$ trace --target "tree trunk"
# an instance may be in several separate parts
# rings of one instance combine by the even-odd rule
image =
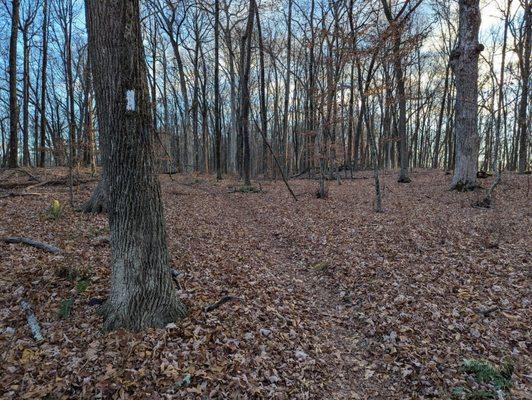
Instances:
[[[520,59],[522,92],[521,95],[518,120],[519,120],[519,140],[520,144],[519,151],[519,157],[518,172],[521,174],[525,173],[529,154],[528,149],[528,133],[527,110],[530,81],[530,67],[532,40],[532,4],[530,0],[526,0],[524,5],[525,7],[524,15],[525,21],[524,44]]]
[[[219,72],[219,0],[215,0],[215,10],[214,33],[215,58],[214,75],[214,111],[215,145],[215,165],[217,180],[222,180],[221,155],[221,132],[220,109],[220,95]]]
[[[18,119],[19,113],[17,99],[17,43],[20,0],[12,0],[12,11],[11,32],[9,50],[9,97],[10,119],[9,157],[8,166],[15,169],[18,165]]]
[[[48,16],[48,0],[43,0],[43,12],[42,35],[42,65],[41,72],[42,76],[41,81],[41,96],[40,105],[41,109],[40,128],[40,142],[38,166],[43,167],[45,166],[45,157],[46,121],[46,84],[47,50],[47,38]]]
[[[406,128],[406,103],[405,86],[400,51],[400,47],[401,37],[400,32],[396,32],[397,37],[395,38],[393,47],[394,51],[394,71],[397,82],[397,94],[399,106],[399,110],[398,127],[400,139],[399,142],[400,166],[400,171],[398,179],[398,182],[403,183],[407,183],[411,182],[409,175],[409,163],[408,144]]]
[[[30,49],[28,33],[29,26],[24,26],[24,30],[22,31],[23,41],[23,159],[22,164],[26,166],[30,165],[29,138],[29,89],[30,85],[29,64]]]
[[[441,137],[441,132],[443,125],[443,120],[445,109],[446,100],[447,92],[449,84],[449,70],[450,66],[448,65],[446,69],[444,88],[443,92],[441,105],[438,119],[438,123],[436,131],[435,145],[434,150],[434,154],[432,162],[432,168],[434,169],[438,168],[439,164],[440,143]]]
[[[458,44],[451,54],[451,65],[455,74],[456,88],[455,119],[455,167],[451,185],[452,189],[461,191],[474,189],[477,185],[476,177],[479,147],[479,139],[477,123],[478,104],[477,100],[478,94],[478,65],[479,53],[483,50],[483,46],[478,42],[478,36],[481,19],[479,5],[479,0],[459,0],[459,29]]]
[[[267,164],[267,115],[266,92],[265,64],[264,55],[265,54],[259,12],[257,8],[256,11],[257,29],[259,45],[259,59],[260,81],[260,119],[261,123],[260,128],[262,132],[262,149],[261,172],[262,174],[266,174]],[[286,98],[287,100],[289,94],[287,89],[286,94]],[[285,106],[288,107],[288,100],[285,101]],[[289,56],[287,63],[289,66],[290,60]],[[288,44],[288,51],[290,51],[290,44]],[[289,19],[290,17],[290,7],[289,9]]]
[[[498,180],[500,179],[499,172],[499,149],[501,137],[501,126],[504,103],[504,89],[505,67],[508,28],[512,0],[507,0],[507,6],[505,12],[503,42],[501,60],[500,75],[498,93],[498,101],[494,142],[493,147],[493,153],[492,172],[497,176]]]
[[[138,0],[86,0],[86,15],[89,43],[89,49],[99,124],[109,149],[109,156],[105,161],[109,179],[109,215],[112,273],[110,294],[102,309],[105,329],[125,328],[137,331],[149,327],[161,327],[186,315],[186,309],[177,296],[169,273],[161,192],[155,169],[153,116],[149,96],[144,52],[142,43]]]
[[[283,117],[283,139],[286,144],[288,136],[288,125],[289,103],[290,80],[291,70],[291,42],[292,32],[291,28],[292,20],[292,0],[288,0],[287,30],[287,46],[286,53],[287,51],[286,65],[285,88],[284,98]],[[283,158],[284,161],[283,166],[287,172],[287,161]],[[264,114],[266,113],[264,110]]]
[[[249,114],[250,104],[249,83],[251,60],[251,46],[253,26],[253,22],[255,15],[255,0],[250,0],[249,11],[247,24],[245,32],[242,38],[242,65],[241,88],[241,103],[240,112],[241,124],[240,128],[242,133],[243,147],[243,165],[244,185],[249,186],[251,185],[250,179],[251,171],[250,145],[249,140]]]

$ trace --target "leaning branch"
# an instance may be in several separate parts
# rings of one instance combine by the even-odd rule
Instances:
[[[280,164],[271,146],[267,140],[265,134],[262,130],[258,125],[256,120],[255,119],[255,124],[257,127],[262,137],[264,142],[268,148],[281,174],[283,181],[291,195],[295,201],[298,201],[298,199],[291,188],[288,182],[283,169]]]

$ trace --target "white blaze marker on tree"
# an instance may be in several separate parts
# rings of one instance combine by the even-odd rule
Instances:
[[[127,90],[126,93],[126,101],[127,99],[126,110],[129,111],[135,111],[135,91],[133,90]]]

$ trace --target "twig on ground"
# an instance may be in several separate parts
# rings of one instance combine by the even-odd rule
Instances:
[[[206,307],[205,307],[204,311],[207,313],[212,311],[218,308],[224,304],[230,301],[238,301],[242,300],[239,297],[230,295],[226,295],[216,302]]]

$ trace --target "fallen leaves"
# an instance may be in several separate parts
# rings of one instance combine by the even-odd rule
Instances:
[[[162,329],[133,334],[121,331],[103,334],[100,319],[90,300],[106,298],[109,273],[106,216],[79,214],[65,207],[57,221],[41,217],[53,198],[68,204],[67,188],[37,187],[41,196],[0,199],[0,231],[3,236],[25,236],[56,244],[66,252],[58,257],[30,247],[0,245],[0,348],[3,359],[0,380],[3,398],[36,398],[52,395],[58,398],[183,398],[370,399],[445,398],[463,381],[459,368],[464,358],[486,358],[496,363],[505,356],[514,357],[516,365],[512,390],[517,398],[527,396],[526,375],[530,359],[527,321],[531,320],[528,288],[530,216],[518,176],[508,175],[493,209],[481,210],[461,206],[468,194],[449,193],[444,175],[437,172],[419,172],[410,185],[395,185],[393,175],[382,177],[393,192],[385,196],[386,213],[375,214],[366,200],[373,195],[371,180],[346,181],[340,186],[330,183],[328,200],[314,199],[315,181],[291,181],[301,200],[294,205],[281,183],[264,183],[262,193],[226,193],[235,182],[219,184],[206,178],[189,185],[190,177],[162,178],[171,266],[181,273],[179,295],[191,309],[190,318]],[[35,343],[17,304],[15,291],[22,285],[43,328],[44,343]],[[206,314],[203,308],[230,294],[240,298]],[[62,301],[73,298],[69,316],[63,320],[57,318]],[[90,187],[77,186],[75,196],[80,202],[89,196]],[[187,191],[187,196],[171,195],[179,188]],[[484,238],[497,238],[497,247],[491,246]]]

